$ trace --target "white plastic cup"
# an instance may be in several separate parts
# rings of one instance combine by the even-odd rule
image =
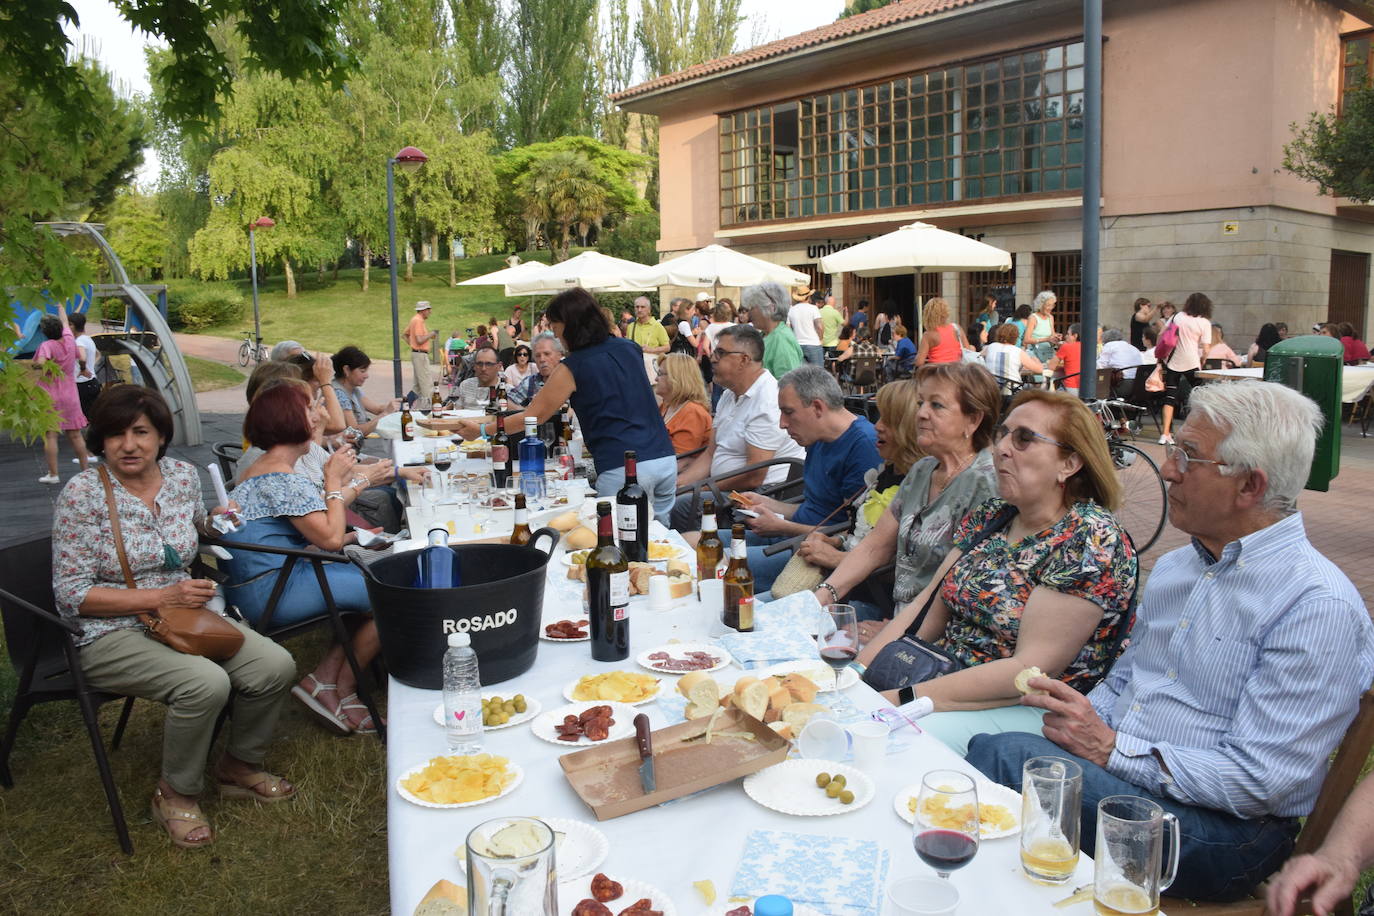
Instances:
[[[667,575],[655,575],[649,577],[649,607],[651,611],[661,612],[669,610],[671,601],[669,584]]]
[[[914,877],[898,880],[888,888],[888,897],[895,913],[919,916],[953,916],[958,910],[959,894],[957,889],[950,881],[927,877]]]
[[[712,637],[724,635],[725,629],[721,619],[724,600],[724,584],[719,578],[702,579],[699,584],[700,602],[702,606],[707,633]]]
[[[867,773],[876,773],[883,766],[887,750],[889,727],[886,723],[875,721],[858,721],[846,726],[851,738],[851,746],[854,766]]]
[[[818,715],[811,718],[797,737],[796,744],[798,752],[802,758],[816,760],[843,761],[848,754],[849,738],[845,728],[833,720],[822,715]]]

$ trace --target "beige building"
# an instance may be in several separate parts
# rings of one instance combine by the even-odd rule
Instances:
[[[1046,287],[1059,293],[1061,322],[1077,318],[1080,284],[1083,95],[1081,0],[900,0],[886,7],[640,84],[614,97],[621,108],[660,117],[662,257],[718,242],[808,273],[852,306],[862,297],[879,307],[888,301],[910,316],[913,279],[819,275],[819,257],[916,219],[1008,249],[1015,257],[1012,274],[925,275],[922,294],[943,294],[964,314],[981,293],[1004,286],[1022,304]],[[1281,168],[1291,124],[1339,103],[1341,90],[1368,78],[1374,3],[1325,0],[1105,0],[1101,309],[1103,324],[1124,326],[1135,296],[1179,302],[1195,289],[1209,294],[1233,344],[1247,343],[1265,321],[1286,321],[1296,334],[1318,321],[1349,319],[1368,334],[1369,268],[1374,246],[1374,209],[1326,196]]]

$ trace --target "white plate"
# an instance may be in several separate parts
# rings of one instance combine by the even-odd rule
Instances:
[[[705,912],[705,916],[722,916],[742,906],[749,906],[752,912],[756,900],[752,899],[745,902],[718,902],[710,907]],[[808,905],[792,902],[794,916],[824,916],[826,915]]]
[[[570,615],[570,616],[559,618],[555,620],[547,620],[541,621],[539,634],[541,639],[557,643],[570,643],[585,642],[590,640],[589,620],[580,617],[582,615]],[[557,638],[546,635],[545,627],[561,620],[569,620],[575,623],[579,621],[581,619],[584,627],[587,631],[588,635],[582,637],[571,639]]]
[[[1006,806],[1011,812],[1016,820],[1015,826],[1005,830],[993,830],[980,826],[980,838],[984,840],[1004,838],[1015,835],[1020,832],[1020,827],[1022,799],[1020,794],[1009,788],[980,778],[976,783],[978,797],[980,802],[987,802]],[[893,799],[893,807],[896,814],[909,824],[914,824],[914,814],[909,807],[909,800],[918,796],[921,786],[917,783],[902,788]]]
[[[526,702],[527,708],[525,712],[513,715],[510,720],[501,725],[484,725],[484,731],[489,731],[507,728],[522,724],[531,720],[540,713],[542,706],[536,699],[526,696]],[[513,695],[508,691],[503,692],[498,690],[484,690],[481,697],[485,700],[499,695],[504,699],[510,699]],[[444,706],[441,702],[433,712],[434,721],[441,727],[445,727]]]
[[[816,683],[822,692],[838,689],[843,690],[857,684],[860,678],[859,672],[851,666],[840,670],[837,689],[832,669],[823,661],[795,660],[774,665],[757,674],[758,677],[780,675],[797,672],[803,673]]]
[[[642,898],[650,898],[654,909],[660,911],[666,916],[676,916],[677,911],[672,901],[661,890],[650,884],[608,873],[607,877],[622,884],[623,892],[621,896],[604,904],[614,915]],[[570,916],[578,903],[585,899],[593,899],[590,891],[591,879],[589,875],[573,881],[561,882],[558,887],[559,911],[560,916]]]
[[[573,690],[581,680],[581,677],[565,686],[563,693],[564,697],[571,702],[576,703],[593,702],[576,699],[573,694]],[[653,702],[658,698],[662,691],[663,687],[661,679],[660,679],[656,690],[644,699],[627,705],[638,706]],[[602,700],[596,702],[607,703],[623,703],[623,701]],[[604,672],[608,674],[612,672]]]
[[[717,663],[709,668],[695,669],[706,672],[711,672],[724,668],[732,662],[732,658],[728,652],[721,647],[705,643],[691,642],[683,642],[660,645],[639,654],[635,659],[638,664],[659,674],[682,675],[692,672],[666,670],[656,667],[661,661],[650,660],[649,656],[664,651],[677,660],[685,658],[687,652],[696,651],[707,652],[718,659]]]
[[[746,776],[743,785],[744,791],[756,802],[765,807],[787,814],[799,816],[821,816],[841,814],[861,809],[872,800],[875,794],[874,784],[868,776],[853,767],[832,761],[816,760],[788,760]],[[855,794],[854,801],[848,805],[826,795],[825,790],[816,786],[815,779],[820,772],[845,776],[847,788]]]
[[[566,819],[540,818],[553,830],[564,835],[556,850],[556,855],[559,877],[569,880],[592,875],[605,859],[608,852],[608,839],[597,827],[584,822]]]
[[[607,702],[585,702],[575,703],[548,711],[537,717],[531,723],[531,730],[535,737],[563,747],[572,748],[596,745],[634,735],[633,720],[637,712],[634,708],[625,704],[606,701]],[[614,724],[610,727],[608,737],[602,741],[593,741],[581,735],[576,742],[564,741],[560,740],[554,726],[562,723],[567,715],[579,715],[588,708],[606,704],[612,708],[612,717]]]
[[[576,550],[569,550],[563,553],[560,559],[563,564],[567,566],[573,565],[572,556],[579,554],[585,555],[590,553],[593,548]]]
[[[507,758],[507,769],[515,775],[515,779],[502,791],[496,795],[470,802],[443,804],[427,801],[416,796],[402,785],[403,781],[428,766],[428,760],[408,770],[397,779],[395,785],[399,795],[404,799],[418,806],[439,809],[451,809],[471,807],[487,803],[510,794],[523,781],[524,773],[522,768]]]
[[[659,564],[675,559],[684,559],[691,556],[691,552],[686,548],[667,541],[650,541],[654,543],[665,544],[673,549],[674,553],[668,557],[645,561],[650,563]],[[572,565],[572,555],[589,553],[592,548],[577,550],[567,550],[560,558],[564,565]]]

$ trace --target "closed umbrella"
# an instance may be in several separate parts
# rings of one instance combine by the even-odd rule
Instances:
[[[616,292],[646,290],[654,287],[633,282],[627,278],[646,269],[646,265],[601,254],[595,251],[586,251],[568,260],[554,265],[540,265],[540,271],[506,282],[508,291],[519,294],[551,295],[576,287],[592,290]]]

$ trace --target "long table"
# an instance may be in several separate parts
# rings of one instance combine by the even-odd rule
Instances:
[[[609,840],[609,853],[600,870],[651,883],[669,896],[682,916],[707,912],[691,882],[711,878],[723,901],[729,892],[747,834],[756,828],[877,840],[891,853],[888,885],[911,875],[934,875],[913,852],[910,826],[898,817],[891,804],[895,795],[933,768],[972,769],[939,741],[925,734],[913,735],[904,751],[889,755],[881,771],[873,773],[876,797],[862,809],[828,817],[791,817],[760,806],[745,794],[739,780],[688,798],[600,823],[567,784],[558,762],[561,749],[534,736],[526,725],[485,733],[484,750],[506,756],[524,768],[524,781],[510,795],[480,806],[447,810],[424,809],[401,798],[394,785],[399,775],[445,750],[444,733],[431,717],[442,693],[408,687],[392,679],[389,686],[388,769],[388,836],[392,914],[408,916],[436,879],[465,884],[459,862],[466,835],[474,825],[494,817],[517,815],[574,819],[595,824]],[[631,658],[616,664],[594,662],[586,642],[559,644],[541,640],[535,666],[499,688],[537,699],[546,711],[564,704],[563,688],[583,675],[621,668],[639,670],[632,659],[638,653],[673,639],[699,641],[709,639],[711,613],[692,598],[678,599],[667,611],[651,612],[644,597],[631,598]],[[1050,905],[1091,880],[1092,863],[1085,853],[1072,880],[1059,888],[1035,885],[1020,874],[1018,841],[1013,837],[983,842],[974,860],[950,879],[960,888],[963,916],[1002,914],[1083,916],[1091,911],[1091,902],[1057,910]],[[559,549],[550,561],[543,612],[545,621],[582,615],[576,589],[568,584]],[[864,711],[884,705],[879,695],[860,682],[846,691],[847,698]],[[669,724],[655,702],[641,707],[656,730]],[[733,666],[716,674],[726,682],[745,672]],[[672,693],[676,677],[664,675],[664,693]],[[669,536],[655,521],[652,536]]]
[[[1343,403],[1353,403],[1361,400],[1374,389],[1374,365],[1362,365],[1358,366],[1344,366],[1342,373],[1342,392],[1341,399]],[[1247,367],[1245,368],[1202,370],[1198,371],[1198,378],[1216,380],[1264,379],[1264,367]]]

